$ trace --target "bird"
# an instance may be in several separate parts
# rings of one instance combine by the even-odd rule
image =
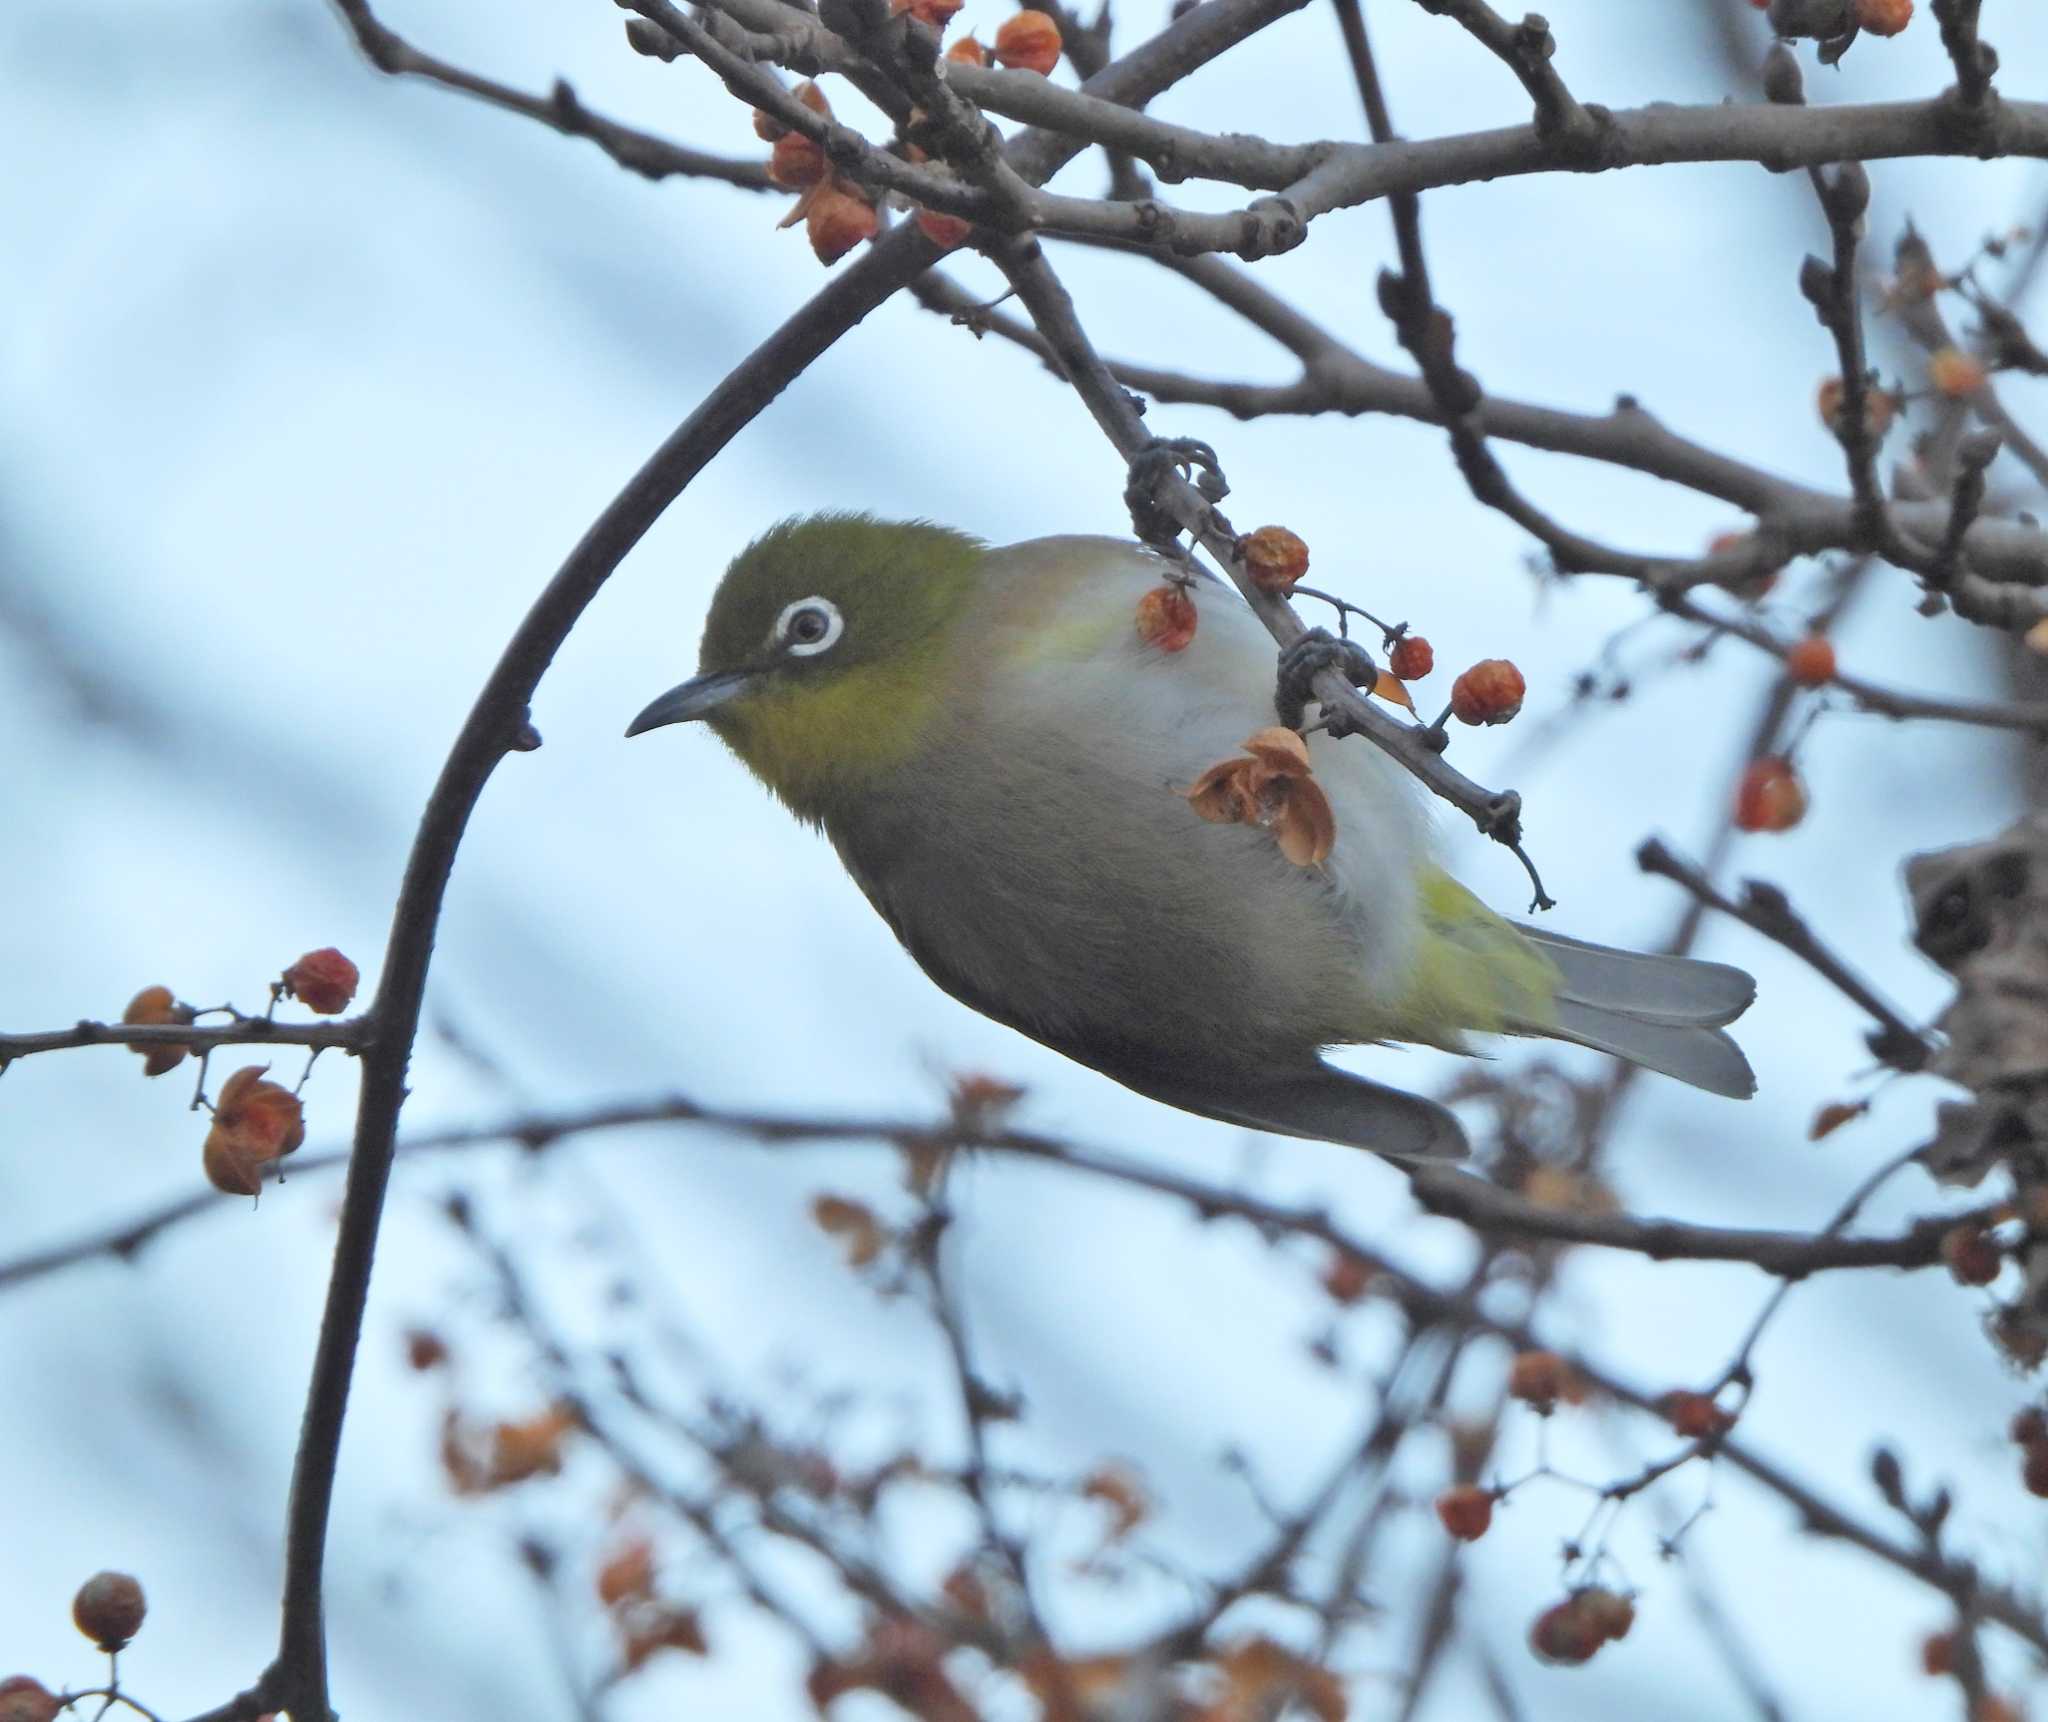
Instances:
[[[1748,1062],[1724,1029],[1754,998],[1752,977],[1729,965],[1608,948],[1500,917],[1439,867],[1425,790],[1369,740],[1281,730],[1275,721],[1276,645],[1246,603],[1213,575],[1192,589],[1194,636],[1162,643],[1138,626],[1149,593],[1184,590],[1190,565],[1132,540],[1057,535],[1001,547],[934,523],[829,512],[778,523],[733,559],[710,600],[696,675],[647,704],[626,734],[701,720],[800,821],[823,830],[853,880],[931,981],[975,1010],[1160,1103],[1243,1127],[1369,1149],[1399,1162],[1460,1158],[1468,1147],[1456,1115],[1437,1101],[1333,1067],[1323,1053],[1343,1045],[1401,1042],[1474,1053],[1473,1034],[1535,1035],[1592,1047],[1722,1096],[1746,1098],[1755,1088]]]

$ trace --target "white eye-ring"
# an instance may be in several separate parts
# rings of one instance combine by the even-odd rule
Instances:
[[[795,656],[814,656],[827,651],[839,640],[844,630],[843,618],[837,606],[825,597],[813,596],[789,604],[779,614],[773,630],[773,640]]]

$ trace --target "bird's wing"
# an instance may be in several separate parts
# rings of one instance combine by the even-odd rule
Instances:
[[[1300,1069],[1249,1075],[1235,1070],[1211,1075],[1183,1070],[1162,1073],[1141,1067],[1096,1066],[1141,1094],[1200,1115],[1261,1130],[1366,1149],[1396,1161],[1464,1159],[1470,1148],[1455,1115],[1435,1102],[1317,1063]]]
[[[949,958],[940,942],[924,936],[918,916],[904,913],[887,884],[848,856],[847,868],[911,956],[934,982],[971,1008],[1152,1099],[1216,1120],[1297,1137],[1368,1149],[1396,1161],[1462,1159],[1470,1150],[1456,1117],[1437,1103],[1312,1061],[1298,1066],[1263,1068],[1188,1060],[1160,1061],[1156,1050],[1113,1037],[1061,1034],[1025,1017]]]

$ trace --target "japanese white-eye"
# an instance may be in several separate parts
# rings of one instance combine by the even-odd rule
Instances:
[[[1461,1127],[1442,1105],[1326,1066],[1319,1054],[1332,1045],[1402,1040],[1466,1052],[1473,1032],[1552,1037],[1599,1049],[1721,1095],[1748,1096],[1755,1084],[1742,1053],[1720,1029],[1751,1002],[1751,977],[1729,966],[1608,949],[1501,919],[1435,865],[1424,793],[1409,774],[1368,741],[1309,735],[1302,767],[1283,759],[1246,788],[1243,822],[1215,822],[1190,798],[1220,761],[1247,760],[1246,738],[1274,730],[1275,644],[1235,594],[1212,580],[1196,591],[1197,630],[1181,649],[1165,650],[1136,626],[1140,602],[1181,566],[1110,537],[1053,537],[996,549],[947,528],[831,514],[777,525],[731,563],[710,606],[697,676],[648,705],[627,733],[702,718],[796,815],[823,828],[855,880],[926,974],[963,1003],[1152,1098],[1215,1119],[1412,1158],[1462,1153]],[[1307,777],[1323,828],[1315,841],[1287,844],[1260,810]]]

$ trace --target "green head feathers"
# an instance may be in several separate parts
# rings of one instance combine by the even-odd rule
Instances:
[[[785,521],[735,558],[714,595],[700,649],[698,677],[653,702],[628,733],[703,718],[777,795],[807,819],[821,818],[838,796],[860,794],[878,774],[908,757],[944,697],[952,631],[973,592],[984,546],[972,537],[933,525],[887,523],[847,513]]]

